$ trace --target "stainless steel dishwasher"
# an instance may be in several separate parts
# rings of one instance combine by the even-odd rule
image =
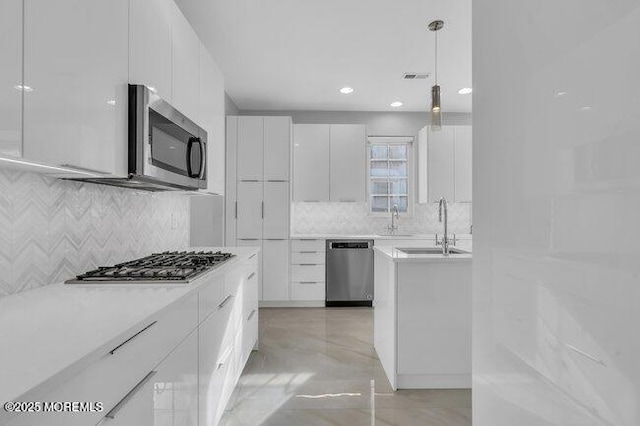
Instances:
[[[326,240],[326,306],[372,306],[374,294],[374,267],[373,240],[340,239],[340,240]]]

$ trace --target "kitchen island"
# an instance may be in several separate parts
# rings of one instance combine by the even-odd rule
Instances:
[[[393,389],[426,389],[471,388],[471,252],[460,252],[446,256],[441,253],[418,253],[414,250],[403,251],[400,247],[375,247],[374,289],[375,293],[374,312],[374,346]]]

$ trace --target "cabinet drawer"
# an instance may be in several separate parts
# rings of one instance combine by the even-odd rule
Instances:
[[[325,239],[292,239],[291,242],[291,248],[292,252],[314,251],[318,251],[325,252]]]
[[[319,281],[325,282],[325,265],[306,264],[304,265],[292,265],[292,281],[296,282],[307,281]]]
[[[259,315],[257,307],[245,318],[244,325],[241,332],[242,336],[242,353],[240,369],[241,371],[243,369],[246,362],[258,339],[259,319]]]
[[[129,333],[104,354],[102,358],[78,373],[65,383],[43,397],[43,401],[103,401],[104,412],[61,412],[54,415],[50,413],[37,413],[32,416],[19,416],[9,421],[8,426],[43,424],[50,426],[67,426],[95,424],[130,391],[173,349],[197,326],[198,316],[198,297],[194,294],[157,318],[151,318],[144,324]]]
[[[199,322],[201,322],[212,312],[216,309],[219,303],[221,303],[225,296],[224,290],[225,284],[225,276],[220,274],[219,274],[208,280],[211,281],[203,286],[199,293]]]
[[[291,255],[291,264],[325,264],[325,252],[323,251],[311,252],[313,251],[306,251],[304,252],[293,252]]]
[[[252,311],[258,309],[259,291],[259,278],[257,272],[252,272],[244,279],[243,284],[244,285],[242,297],[243,297],[243,315],[244,321],[250,315]]]
[[[321,281],[306,281],[302,282],[292,282],[292,299],[299,301],[321,301],[325,300],[325,282]]]

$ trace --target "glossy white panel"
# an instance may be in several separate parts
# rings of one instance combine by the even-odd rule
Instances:
[[[474,322],[474,426],[587,426],[601,425],[634,426],[640,424],[640,339],[635,329],[640,320],[638,275],[640,189],[640,120],[640,4],[636,1],[513,2],[508,0],[478,0],[473,3],[474,35]]]
[[[157,94],[168,102],[172,103],[171,91],[172,29],[171,24],[173,19],[174,7],[172,0],[156,0],[151,8],[147,0],[129,0],[129,80],[131,84],[143,84],[153,89]]]
[[[367,164],[366,141],[366,129],[364,125],[341,124],[331,124],[330,129],[330,201],[338,202],[342,201],[351,202],[366,200],[366,170]]]
[[[263,240],[263,287],[262,300],[280,301],[289,300],[289,269],[290,265],[289,254],[289,240]]]
[[[96,0],[65,0],[53,2],[46,0],[30,0],[24,2],[24,84],[33,89],[24,100],[24,157],[54,165],[67,165],[126,176],[128,52],[128,0],[119,0],[107,2]]]
[[[171,65],[172,103],[175,108],[194,121],[198,121],[199,113],[199,74],[200,70],[199,61],[199,40],[194,30],[176,5],[172,3],[172,30]]]
[[[264,182],[264,206],[263,237],[266,239],[279,239],[288,238],[289,234],[289,214],[290,208],[289,203],[290,195],[288,182]]]
[[[264,117],[264,144],[263,148],[264,156],[264,180],[280,180],[289,181],[289,177],[291,165],[291,155],[290,157],[292,125],[290,117]]]
[[[329,184],[330,161],[330,126],[326,124],[295,124],[294,128],[293,143],[293,201],[329,201],[330,183]]]
[[[3,0],[0,4],[0,57],[2,61],[0,65],[0,155],[5,155],[17,157],[21,155],[22,149],[22,97],[23,93],[20,89],[22,84],[22,0]]]

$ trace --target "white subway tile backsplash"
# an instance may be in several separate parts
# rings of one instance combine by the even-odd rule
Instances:
[[[16,293],[40,286],[66,280],[86,270],[128,260],[158,251],[185,249],[188,245],[189,213],[188,198],[182,194],[170,193],[148,193],[107,186],[59,180],[39,174],[0,169],[0,296]],[[177,218],[178,227],[172,230],[171,221],[172,214]]]

